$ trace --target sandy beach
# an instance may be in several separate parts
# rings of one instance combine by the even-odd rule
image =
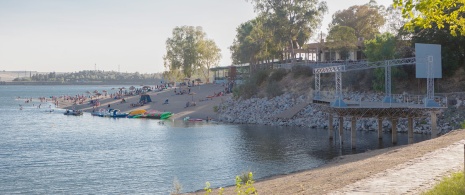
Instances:
[[[132,107],[131,104],[135,104],[139,102],[140,98],[140,95],[124,96],[126,102],[122,104],[121,99],[113,99],[109,97],[100,96],[99,100],[102,104],[98,107],[94,108],[88,103],[90,99],[89,99],[82,104],[73,104],[72,102],[61,99],[59,101],[59,107],[65,109],[77,109],[86,112],[91,112],[94,110],[107,109],[110,104],[110,108],[117,109],[121,112],[128,112],[139,109],[151,110],[166,111],[174,113],[174,115],[170,118],[174,120],[182,119],[189,116],[192,119],[205,119],[208,117],[214,120],[218,119],[213,107],[218,105],[223,101],[230,97],[233,94],[225,94],[221,96],[210,98],[206,98],[207,96],[211,96],[224,90],[224,87],[220,84],[206,84],[202,85],[191,87],[191,94],[177,95],[174,92],[174,88],[170,88],[160,91],[152,91],[147,93],[151,98],[152,102],[148,103],[143,106]],[[186,107],[187,101],[192,102],[196,102],[195,106]],[[168,99],[169,104],[164,104],[166,99]],[[179,87],[175,89],[179,90]]]

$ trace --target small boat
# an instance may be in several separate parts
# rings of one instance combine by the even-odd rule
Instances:
[[[103,109],[101,109],[98,111],[94,111],[90,114],[93,116],[98,116],[102,117],[108,112],[106,110],[102,108]]]
[[[171,117],[173,113],[169,112],[164,112],[152,110],[153,111],[147,111],[142,113],[142,111],[146,111],[144,110],[136,110],[132,112],[131,111],[128,117],[129,118],[140,118],[157,119],[167,119]]]
[[[203,121],[203,119],[195,118],[191,119],[190,117],[186,117],[182,120],[192,122],[196,122]]]
[[[152,112],[150,113],[144,114],[144,118],[155,119],[167,119],[171,117],[172,115],[172,113],[170,112]]]
[[[80,110],[65,110],[67,111],[63,114],[65,115],[69,115],[78,116],[83,115],[83,112]]]
[[[105,114],[104,117],[122,118],[125,118],[130,114],[126,113],[119,113],[119,110],[117,109],[109,109],[108,112],[110,114]]]

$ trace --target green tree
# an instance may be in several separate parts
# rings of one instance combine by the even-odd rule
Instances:
[[[336,12],[332,17],[332,21],[329,26],[330,29],[335,26],[345,26],[353,28],[355,31],[355,35],[357,38],[361,37],[365,39],[365,40],[372,39],[379,33],[380,29],[385,23],[385,18],[379,13],[384,11],[384,7],[376,5],[376,1],[370,1],[370,4],[352,6],[345,10],[341,10]]]
[[[377,35],[374,39],[366,40],[364,44],[365,46],[364,53],[369,61],[379,61],[383,60],[394,59],[396,51],[396,38],[392,34],[388,33],[383,33],[385,34]],[[374,70],[373,90],[382,91],[384,90],[384,84],[385,80],[384,77],[385,75],[384,68],[378,68]],[[392,69],[392,75],[396,75],[395,74],[396,69]]]
[[[167,52],[164,57],[164,65],[166,69],[173,70],[182,70],[182,72],[185,76],[190,78],[193,73],[199,57],[198,50],[197,48],[200,40],[203,40],[205,36],[206,36],[201,27],[185,26],[180,27],[175,27],[172,32],[172,37],[167,39],[166,44],[166,48]]]
[[[272,39],[272,32],[264,25],[266,19],[262,16],[246,22],[240,25],[236,30],[236,37],[230,49],[232,56],[231,56],[233,63],[238,64],[242,64],[249,63],[252,65],[256,64],[260,61],[265,61],[263,60],[270,59],[276,53],[278,49],[273,49],[273,45],[274,43]]]
[[[348,53],[352,50],[357,48],[357,37],[356,37],[354,29],[350,27],[344,26],[333,26],[330,30],[327,37],[327,40],[331,40],[331,42],[326,42],[326,46],[331,49],[339,51],[340,56],[342,60],[348,59],[350,53]]]
[[[208,75],[209,75],[208,71],[209,67],[218,65],[220,58],[220,50],[216,45],[214,41],[207,39],[206,34],[201,27],[185,26],[173,28],[172,37],[167,39],[166,44],[167,53],[163,56],[164,62],[164,66],[169,71],[165,73],[166,78],[179,79],[179,73],[186,77],[190,78],[193,74],[202,70]],[[170,80],[174,82],[178,80]],[[169,76],[168,74],[173,74]]]
[[[413,31],[415,27],[419,27],[425,29],[436,27],[439,29],[448,28],[451,35],[455,36],[459,34],[465,35],[465,22],[464,15],[465,9],[463,0],[427,0],[429,1],[421,0],[393,0],[394,7],[402,7],[402,16],[408,20],[405,26],[406,29]]]
[[[206,82],[209,83],[210,73],[210,68],[218,66],[221,58],[221,54],[220,53],[221,51],[213,40],[203,40],[205,41],[200,41],[198,48],[200,56],[199,59],[198,68],[201,72],[204,77]]]
[[[417,27],[412,31],[403,32],[407,34],[411,37],[413,43],[420,43],[441,44],[442,66],[444,75],[449,76],[453,75],[459,67],[465,67],[465,36],[453,36],[450,31],[446,24],[446,28],[439,29],[437,26],[433,26],[433,28],[424,29],[419,27]]]
[[[281,45],[288,49],[290,49],[292,57],[295,58],[295,53],[294,49],[304,44],[311,36],[313,32],[321,23],[324,14],[327,10],[326,2],[320,2],[317,0],[291,0],[287,1],[277,0],[248,0],[254,3],[255,11],[263,15],[271,20],[273,34],[277,45]]]

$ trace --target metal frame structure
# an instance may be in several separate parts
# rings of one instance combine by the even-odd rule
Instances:
[[[316,74],[314,75],[315,79],[315,90],[314,99],[318,100],[321,99],[320,92],[321,87],[320,82],[320,76],[321,76],[319,72],[318,74]]]
[[[434,100],[434,80],[433,61],[433,56],[429,55],[427,58],[427,95],[425,101],[425,107],[438,107],[439,105]]]
[[[392,92],[392,74],[391,70],[393,66],[412,65],[416,63],[416,57],[411,58],[405,58],[382,61],[371,62],[367,61],[351,62],[345,62],[338,64],[331,64],[334,66],[326,66],[318,64],[314,65],[314,66],[318,67],[313,70],[315,77],[315,93],[317,98],[320,99],[320,91],[321,87],[320,83],[321,75],[319,74],[326,73],[335,73],[336,95],[335,103],[334,101],[331,106],[340,107],[346,107],[346,105],[343,101],[342,90],[342,72],[370,69],[381,68],[385,68],[385,96],[383,102],[386,103],[394,103],[395,101],[392,97],[391,90]],[[434,100],[434,84],[433,61],[432,56],[428,56],[428,63],[427,98],[425,101],[425,107],[440,107]]]

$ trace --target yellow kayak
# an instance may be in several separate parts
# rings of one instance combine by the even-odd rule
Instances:
[[[135,110],[130,112],[129,115],[137,115],[146,113],[146,110],[142,109],[138,110]]]

